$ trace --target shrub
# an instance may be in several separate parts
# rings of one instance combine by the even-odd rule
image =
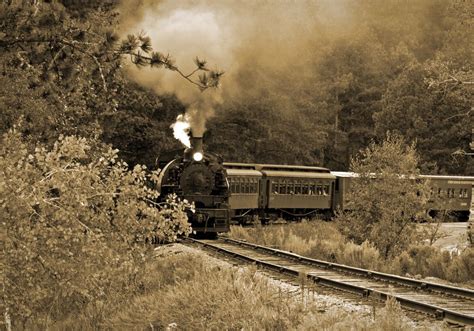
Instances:
[[[117,159],[117,151],[76,137],[60,137],[50,151],[39,145],[31,152],[17,133],[11,132],[3,137],[0,155],[0,200],[2,225],[6,232],[2,259],[3,263],[3,291],[2,302],[14,324],[26,327],[30,324],[42,328],[80,312],[90,314],[89,319],[100,319],[115,302],[120,302],[139,288],[147,252],[151,247],[145,244],[155,237],[162,242],[175,240],[178,234],[186,234],[190,231],[184,209],[186,205],[170,197],[166,208],[157,209],[153,201],[158,194],[146,185],[146,181],[156,179],[156,173],[148,176],[144,168],[139,165],[129,172],[126,164]]]
[[[296,223],[278,227],[261,227],[253,228],[231,227],[230,237],[244,239],[250,242],[276,247],[309,257],[363,268],[402,275],[418,275],[422,277],[436,277],[454,282],[472,283],[474,272],[474,248],[467,248],[459,254],[451,254],[436,247],[422,244],[415,244],[408,247],[396,257],[384,258],[376,246],[369,241],[365,241],[360,245],[349,240],[338,231],[338,225],[334,223],[314,221],[310,222]]]
[[[361,244],[363,245],[358,245],[352,242],[348,242],[345,244],[341,244],[341,247],[339,251],[336,255],[336,261],[339,263],[372,270],[379,269],[383,264],[382,259],[378,250],[374,245],[367,241],[366,241]]]

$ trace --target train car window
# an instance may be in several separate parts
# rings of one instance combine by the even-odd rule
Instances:
[[[324,188],[323,192],[325,196],[328,196],[329,194],[329,185],[325,185]]]
[[[239,182],[239,178],[234,178],[233,181],[233,186],[232,191],[235,193],[240,193],[239,187],[240,183]]]
[[[317,190],[317,195],[320,196],[323,194],[322,185],[317,185],[316,192]]]
[[[257,191],[257,183],[256,179],[252,178],[254,179],[251,179],[251,193],[256,193]]]
[[[279,194],[286,194],[287,189],[287,185],[285,181],[283,181],[280,183],[279,190]]]
[[[468,198],[468,189],[463,189],[463,192],[462,197],[464,198]]]
[[[442,191],[444,191],[440,188],[438,188],[438,196],[440,197],[442,195]]]
[[[295,186],[295,192],[294,190],[295,194],[299,195],[297,194],[301,194],[301,185],[300,183],[296,183]]]
[[[247,179],[246,182],[246,189],[245,193],[251,193],[250,190],[250,188],[251,184],[249,179]]]
[[[295,195],[295,187],[293,182],[289,182],[291,183],[288,183],[287,190],[287,194],[293,195],[294,193]]]
[[[447,191],[447,197],[449,198],[453,198],[455,194],[454,193],[455,190],[451,188],[448,188]]]
[[[277,182],[272,182],[272,190],[273,194],[278,194],[278,187],[279,187]]]
[[[304,195],[308,195],[309,189],[308,185],[307,183],[303,183],[302,186],[302,194]]]
[[[316,189],[316,184],[311,184],[310,189],[312,195],[316,195],[317,194]]]

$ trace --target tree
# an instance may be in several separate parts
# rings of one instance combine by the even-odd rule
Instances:
[[[339,215],[342,229],[350,239],[359,244],[367,240],[373,243],[386,258],[396,255],[415,241],[415,219],[424,215],[429,194],[429,188],[427,184],[416,179],[419,174],[418,167],[419,158],[416,153],[414,144],[407,145],[402,137],[389,133],[384,141],[378,145],[373,143],[351,161],[351,170],[356,173],[357,177],[352,179],[349,195],[348,211]]]
[[[276,95],[257,98],[250,98],[244,101],[229,102],[220,109],[215,117],[210,120],[208,133],[205,139],[209,146],[210,151],[222,154],[225,160],[240,162],[279,163],[284,164],[303,164],[312,165],[319,164],[322,160],[318,152],[323,149],[325,138],[324,133],[319,130],[321,123],[311,120],[310,116],[296,109],[291,105],[286,108],[274,108]],[[278,107],[284,107],[281,102]]]
[[[0,7],[0,25],[2,29],[0,43],[0,58],[3,64],[1,76],[2,85],[12,87],[0,92],[0,107],[6,111],[2,116],[2,133],[6,132],[22,115],[26,123],[24,133],[36,140],[53,142],[61,134],[70,134],[93,138],[100,136],[102,116],[110,116],[118,111],[125,79],[120,69],[125,58],[129,58],[134,65],[162,68],[173,71],[202,91],[218,86],[222,72],[208,69],[206,61],[195,57],[195,69],[188,73],[182,72],[172,59],[171,55],[153,51],[150,38],[143,34],[131,35],[120,41],[118,36],[111,30],[117,22],[117,15],[114,11],[117,1],[112,0],[94,4],[88,4],[82,8],[67,1],[63,4],[56,2],[1,2]],[[38,118],[41,118],[39,128],[35,128]],[[36,101],[40,110],[36,111]]]
[[[469,91],[465,90],[462,85],[456,85],[446,89],[430,88],[426,77],[435,77],[433,73],[420,64],[415,64],[405,69],[398,77],[391,81],[382,99],[382,110],[374,114],[375,128],[378,136],[381,140],[387,130],[400,133],[409,141],[416,141],[421,157],[424,172],[435,172],[461,174],[469,173],[472,163],[469,158],[457,159],[452,157],[453,152],[463,149],[467,150],[470,142],[471,128],[467,115],[471,106],[470,100],[467,96]]]
[[[190,230],[185,210],[189,205],[172,198],[165,205],[157,205],[154,201],[158,193],[148,187],[147,182],[156,180],[157,172],[147,174],[145,167],[137,166],[128,171],[128,165],[117,159],[117,151],[103,146],[95,146],[83,138],[61,137],[50,150],[39,144],[33,149],[28,148],[18,132],[12,132],[2,137],[0,153],[0,199],[2,227],[5,231],[2,254],[2,277],[3,293],[1,302],[16,325],[32,320],[47,328],[47,324],[87,310],[91,315],[100,314],[105,301],[111,302],[136,291],[143,272],[144,260],[150,256],[146,254],[151,248],[150,241],[165,242],[175,241],[179,234],[189,234]]]

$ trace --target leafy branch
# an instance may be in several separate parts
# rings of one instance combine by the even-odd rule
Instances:
[[[224,72],[217,70],[209,70],[207,66],[207,62],[197,57],[193,60],[196,66],[194,70],[189,73],[184,73],[175,63],[174,59],[168,54],[164,54],[159,52],[153,51],[150,38],[148,36],[140,35],[128,35],[126,39],[122,41],[118,51],[120,54],[129,55],[132,63],[139,67],[149,66],[158,68],[163,67],[169,70],[177,72],[180,76],[192,84],[196,85],[202,92],[209,88],[217,88],[219,85],[220,79]],[[192,79],[199,72],[198,79]]]
[[[116,60],[123,55],[129,55],[132,63],[139,67],[143,67],[148,66],[152,68],[158,68],[162,67],[177,73],[183,78],[203,91],[209,88],[217,88],[220,82],[220,78],[225,72],[217,70],[210,70],[207,66],[207,61],[201,59],[197,56],[194,60],[196,68],[189,73],[185,73],[176,65],[174,60],[170,54],[164,54],[153,50],[150,37],[141,34],[137,36],[133,35],[129,35],[121,43],[118,49],[110,49],[118,40],[117,36],[109,32],[105,34],[104,43],[108,46],[106,50],[102,49],[101,52],[94,51],[90,46],[99,46],[99,43],[94,43],[65,38],[38,37],[30,38],[18,38],[11,40],[0,40],[0,48],[21,47],[22,44],[28,44],[49,43],[52,49],[54,45],[61,45],[61,49],[52,57],[49,68],[58,60],[59,54],[63,52],[66,47],[68,47],[83,54],[92,59],[98,70],[102,83],[104,91],[108,91],[106,80],[103,67],[104,61],[99,61],[104,52],[109,54],[111,59]],[[197,79],[193,78],[198,74]]]

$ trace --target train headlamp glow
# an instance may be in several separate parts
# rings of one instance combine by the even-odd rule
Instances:
[[[193,159],[198,162],[202,160],[203,158],[203,154],[199,152],[197,152],[193,154]]]

